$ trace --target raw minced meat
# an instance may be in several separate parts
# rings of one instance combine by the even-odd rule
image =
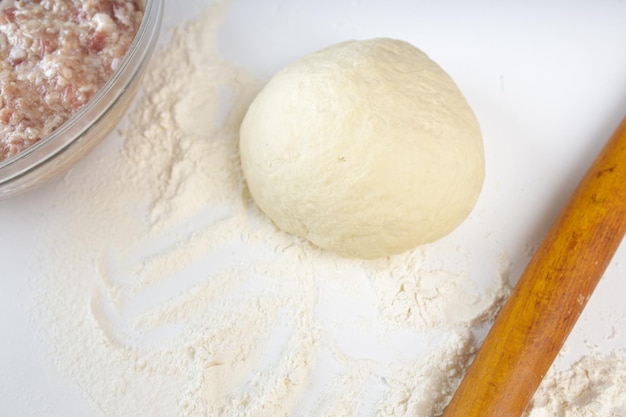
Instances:
[[[129,48],[143,17],[143,9],[139,0],[0,0],[0,162],[19,153],[55,130],[91,99],[116,69]]]

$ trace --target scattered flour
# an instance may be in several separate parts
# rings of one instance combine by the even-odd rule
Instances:
[[[525,417],[626,417],[626,352],[622,351],[598,356],[584,356],[569,369],[560,371],[554,366],[544,380],[540,388],[534,397]]]
[[[256,209],[246,190],[238,163],[237,130],[246,107],[261,85],[244,72],[221,60],[215,50],[216,31],[226,9],[221,5],[173,35],[170,43],[159,52],[146,76],[142,94],[122,126],[120,147],[87,159],[73,169],[56,189],[58,205],[42,233],[40,266],[35,268],[33,318],[48,357],[76,386],[99,414],[106,417],[285,416],[436,416],[442,412],[476,347],[474,330],[488,323],[507,294],[507,276],[496,267],[485,288],[432,256],[429,245],[387,260],[361,261],[337,258],[293,236],[281,232]],[[535,406],[556,411],[570,400],[563,391],[561,400],[538,400]],[[558,374],[551,384],[561,384]]]

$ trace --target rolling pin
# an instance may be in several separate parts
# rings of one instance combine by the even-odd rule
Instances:
[[[625,117],[586,173],[536,251],[502,309],[442,417],[516,417],[521,416],[572,329],[623,238],[626,228],[626,121]]]

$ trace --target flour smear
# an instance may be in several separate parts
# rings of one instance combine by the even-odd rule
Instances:
[[[58,207],[41,236],[38,267],[34,268],[32,317],[47,357],[92,405],[95,414],[108,417],[160,416],[435,416],[441,414],[476,348],[474,333],[490,321],[508,292],[505,261],[479,282],[467,274],[468,255],[456,250],[454,267],[447,267],[445,240],[389,259],[366,261],[338,258],[279,230],[254,206],[246,190],[239,164],[237,130],[246,108],[262,84],[219,57],[216,51],[217,30],[227,8],[214,5],[203,17],[175,31],[169,43],[160,50],[145,78],[141,95],[120,127],[120,142],[73,168],[55,190]]]

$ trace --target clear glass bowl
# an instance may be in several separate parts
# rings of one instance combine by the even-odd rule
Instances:
[[[149,60],[158,40],[163,12],[163,0],[144,0],[144,16],[135,38],[120,65],[105,84],[91,100],[59,128],[27,149],[10,158],[0,162],[0,199],[35,187],[67,169],[101,141],[116,126],[135,96]]]

